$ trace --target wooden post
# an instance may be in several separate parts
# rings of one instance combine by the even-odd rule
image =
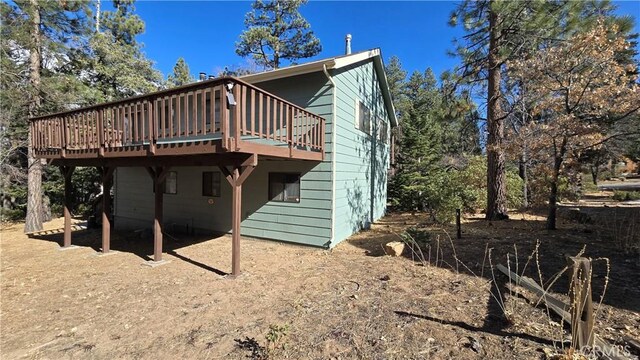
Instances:
[[[460,209],[456,209],[456,221],[457,235],[457,239],[461,239],[461,211]]]
[[[586,347],[590,348],[593,347],[595,337],[593,331],[593,310],[591,280],[591,263],[590,259],[581,257],[573,258],[568,259],[573,266],[572,285],[570,292],[572,347],[579,351]]]
[[[241,213],[242,191],[242,184],[238,182],[240,174],[240,170],[238,167],[234,167],[233,172],[233,178],[234,182],[232,185],[232,275],[237,277],[240,273],[240,241]]]
[[[63,248],[67,248],[71,246],[71,214],[70,209],[72,205],[72,175],[75,167],[71,166],[60,166],[60,170],[64,178],[64,192],[65,190],[64,199],[64,233]]]
[[[163,207],[164,181],[169,171],[169,167],[156,167],[154,170],[151,166],[146,168],[152,178],[154,187],[155,210],[154,215],[153,234],[154,232],[154,262],[159,264],[162,260],[163,232],[162,226],[163,218]]]
[[[237,277],[240,273],[240,246],[241,220],[242,185],[254,169],[257,164],[257,155],[254,154],[246,161],[242,164],[234,164],[232,172],[225,166],[219,166],[232,188],[232,270],[231,277]]]
[[[110,239],[111,225],[110,220],[111,204],[111,200],[110,189],[112,185],[112,178],[115,167],[105,167],[101,169],[102,177],[103,190],[102,207],[102,253],[104,254],[109,253],[110,249]]]
[[[157,176],[154,182],[155,194],[155,205],[154,228],[154,261],[158,262],[162,260],[162,249],[163,237],[162,233],[163,211],[163,195],[164,191],[163,186],[163,182],[158,180]]]

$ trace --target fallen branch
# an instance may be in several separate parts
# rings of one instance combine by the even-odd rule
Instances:
[[[548,307],[558,315],[571,326],[571,315],[567,310],[570,306],[548,294],[543,288],[532,279],[524,276],[519,276],[518,274],[514,273],[501,264],[497,264],[496,268],[511,279],[515,280],[515,283],[536,294],[539,298],[538,300],[544,300]],[[628,360],[628,358],[623,356],[609,343],[607,341],[594,336],[594,342],[595,346],[602,350],[603,358],[613,360]]]

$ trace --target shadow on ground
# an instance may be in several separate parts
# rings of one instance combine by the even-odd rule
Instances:
[[[221,241],[225,234],[221,233],[201,235],[171,234],[166,234],[163,238],[163,253],[170,255],[180,260],[222,276],[227,275],[228,273],[180,254],[175,250],[208,241]],[[145,261],[149,261],[153,260],[153,254],[154,250],[153,239],[146,235],[128,232],[117,232],[113,231],[111,237],[111,242],[110,246],[111,250],[121,252],[134,254]],[[72,245],[91,248],[98,253],[102,252],[101,229],[87,229],[72,232]],[[63,245],[63,233],[58,233],[33,236],[30,237],[35,239],[54,242],[61,246]]]

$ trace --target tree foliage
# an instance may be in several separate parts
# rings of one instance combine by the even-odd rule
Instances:
[[[392,96],[398,112],[400,126],[396,131],[396,172],[389,183],[389,196],[395,208],[414,211],[428,211],[435,220],[445,222],[451,220],[457,208],[466,207],[468,197],[461,192],[465,186],[457,186],[456,181],[464,179],[460,174],[467,169],[469,155],[480,153],[479,134],[474,106],[465,94],[453,94],[448,84],[439,84],[431,69],[413,73],[407,78],[399,59],[392,58],[386,70]]]
[[[47,212],[47,204],[54,206],[61,203],[63,187],[58,169],[45,166],[42,170],[40,161],[28,155],[28,117],[62,111],[137,94],[157,89],[162,81],[160,74],[145,57],[135,37],[144,32],[144,23],[134,12],[133,1],[114,1],[114,11],[98,11],[100,3],[84,1],[31,1],[0,2],[1,20],[0,55],[0,125],[2,132],[0,143],[0,181],[2,188],[2,219],[24,218],[27,211],[27,197],[42,201],[35,212],[40,214],[28,231],[37,230]],[[73,180],[76,190],[74,207],[81,212],[83,204],[99,191],[99,175],[95,168],[79,169],[75,172]]]
[[[135,13],[134,0],[115,0],[113,3],[114,11],[102,11],[98,29],[89,40],[89,47],[85,53],[80,54],[80,62],[85,61],[84,66],[87,70],[88,83],[93,88],[97,89],[96,98],[91,100],[97,102],[110,101],[155,91],[162,85],[162,76],[153,66],[153,62],[147,59],[141,50],[142,45],[136,41],[136,37],[144,32],[144,21]]]
[[[307,0],[256,0],[252,5],[252,10],[246,14],[245,19],[246,30],[240,35],[240,39],[236,44],[236,53],[243,57],[250,56],[260,65],[268,69],[278,69],[282,64],[282,60],[293,62],[297,60],[314,56],[320,53],[322,49],[320,42],[315,36],[309,24],[299,11],[299,7],[306,4]]]
[[[167,84],[170,87],[175,87],[185,85],[194,82],[195,80],[191,74],[189,67],[183,57],[179,57],[174,67],[172,73],[168,75]]]
[[[565,169],[580,158],[580,154],[590,149],[597,148],[612,138],[627,135],[623,133],[610,134],[609,129],[620,128],[624,122],[624,128],[635,129],[636,134],[640,126],[637,115],[640,108],[640,87],[637,81],[637,69],[635,65],[620,61],[620,55],[630,49],[630,44],[620,33],[617,25],[600,21],[593,29],[575,35],[567,41],[560,41],[542,49],[529,58],[510,62],[509,66],[513,76],[532,97],[532,109],[535,119],[525,125],[527,132],[537,139],[530,146],[535,154],[541,170],[546,169],[549,189],[549,213],[547,227],[554,230],[559,179]]]

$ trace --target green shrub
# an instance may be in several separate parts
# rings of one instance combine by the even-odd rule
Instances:
[[[617,201],[627,201],[640,200],[640,191],[626,191],[614,190],[614,192],[613,199]]]
[[[391,204],[399,210],[412,211],[425,211],[431,214],[433,220],[443,223],[453,222],[457,208],[466,211],[473,211],[486,208],[487,176],[486,156],[474,156],[462,159],[460,166],[448,168],[441,164],[425,169],[417,169],[422,171],[401,171],[389,181],[389,196]],[[517,208],[523,205],[522,182],[515,167],[507,167],[507,199],[509,208]]]

